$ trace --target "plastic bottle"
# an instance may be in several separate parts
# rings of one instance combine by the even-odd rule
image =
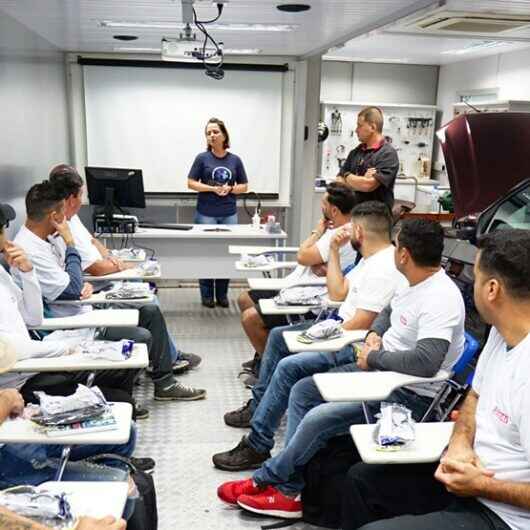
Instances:
[[[431,196],[431,208],[432,212],[437,213],[439,212],[439,208],[440,206],[438,201],[440,196],[438,186],[437,184],[432,187]]]
[[[252,217],[252,228],[258,230],[260,227],[260,220],[261,222],[260,216],[257,209]]]

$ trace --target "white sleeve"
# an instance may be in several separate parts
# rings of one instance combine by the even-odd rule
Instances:
[[[528,405],[530,397],[530,385],[525,381],[524,386],[515,393],[516,397],[516,402],[514,405],[514,409],[516,409],[515,418],[515,422],[518,427],[520,437],[520,441],[522,448],[526,455],[527,460],[530,466],[530,414],[528,414]]]
[[[377,270],[374,271],[370,270],[371,274],[367,274],[363,280],[359,288],[358,296],[356,305],[358,309],[379,313],[387,306],[394,295],[398,284],[398,279],[397,275],[379,274]]]
[[[28,255],[33,265],[41,289],[42,295],[46,300],[53,301],[59,297],[70,283],[70,276],[59,264],[51,251],[48,255],[38,254]],[[21,274],[15,271],[12,271],[17,277],[21,286]]]
[[[43,315],[43,307],[42,294],[38,280],[34,268],[32,271],[24,273],[20,271],[19,276],[21,283],[21,295],[19,305],[19,310],[26,325],[31,326],[37,326],[42,323]]]
[[[103,258],[98,250],[92,242],[93,237],[82,223],[78,216],[74,216],[69,223],[75,243],[75,246],[81,258],[81,262],[82,270],[85,270],[96,262],[103,259]]]
[[[64,355],[67,351],[68,347],[63,343],[55,341],[43,341],[33,340],[29,338],[25,338],[19,335],[15,336],[10,334],[2,333],[5,337],[13,343],[16,349],[18,361],[26,359],[35,358],[56,357]]]
[[[322,259],[322,263],[327,263],[329,259],[330,248],[330,244],[332,236],[333,236],[334,232],[333,230],[326,230],[326,231],[315,244],[320,254]]]
[[[462,322],[463,314],[463,306],[456,297],[451,296],[443,300],[425,300],[425,303],[419,316],[417,341],[424,339],[442,339],[451,342],[455,328]]]
[[[484,373],[493,352],[498,346],[500,336],[496,328],[492,327],[486,343],[479,357],[473,377],[472,388],[479,396]]]

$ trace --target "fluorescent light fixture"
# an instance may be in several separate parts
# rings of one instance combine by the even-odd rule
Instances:
[[[446,55],[460,55],[482,50],[515,44],[513,42],[507,41],[483,41],[478,43],[473,43],[463,48],[443,51],[442,50],[441,54]]]
[[[223,49],[223,54],[228,55],[257,55],[261,53],[262,51],[261,49],[253,48],[255,49],[248,48],[250,49],[234,49],[226,48],[228,49]]]
[[[158,47],[159,48],[151,47],[153,48],[147,47],[114,47],[113,50],[114,52],[143,53],[160,53],[162,48]]]
[[[379,63],[410,63],[412,59],[406,58],[395,58],[373,57],[370,58],[360,57],[334,56],[335,55],[323,55],[323,60],[345,61],[352,62],[356,62]]]
[[[297,24],[277,24],[231,23],[222,24],[220,23],[207,24],[208,29],[224,31],[246,31],[269,32],[286,32],[295,31],[300,26]],[[150,29],[173,30],[183,30],[187,24],[180,22],[167,22],[145,21],[123,21],[103,20],[99,22],[100,27],[117,28],[133,28]]]

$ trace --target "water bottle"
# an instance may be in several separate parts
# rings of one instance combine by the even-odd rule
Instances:
[[[261,220],[257,210],[256,210],[253,216],[252,217],[252,228],[258,230],[260,227],[260,222]]]
[[[439,197],[439,192],[438,185],[434,185],[432,188],[431,195],[431,208],[432,212],[437,213],[439,212],[439,201],[438,203]]]

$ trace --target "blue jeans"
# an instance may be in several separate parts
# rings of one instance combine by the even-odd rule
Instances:
[[[214,298],[220,301],[226,300],[229,283],[229,279],[200,279],[199,282],[201,295],[201,299],[205,300],[206,299],[213,300]],[[238,223],[238,218],[237,213],[229,216],[221,217],[217,217],[205,216],[197,211],[195,215],[194,222],[196,224],[221,224],[225,225]]]
[[[8,444],[0,447],[0,488],[4,488],[17,485],[37,485],[54,479],[59,466],[59,460],[63,449],[62,445]],[[129,442],[118,445],[80,445],[72,447],[69,460],[65,469],[63,480],[68,481],[122,481],[127,479],[128,472],[118,467],[95,465],[82,460],[103,453],[110,453],[128,457],[132,455],[136,441],[136,429],[132,427]],[[46,459],[34,465],[30,459],[23,454],[40,453],[45,453]]]
[[[365,420],[361,403],[341,402],[324,402],[312,377],[306,377],[295,384],[291,391],[288,408],[288,422],[285,448],[277,455],[267,460],[252,476],[258,485],[273,485],[285,494],[291,495],[299,493],[304,489],[303,468],[316,453],[326,445],[328,440],[337,436],[347,434],[352,424],[364,424]],[[414,418],[418,420],[428,407],[430,401],[406,390],[398,389],[385,401],[401,403],[412,410]],[[332,372],[350,372],[359,370],[355,364],[350,363],[333,369]],[[380,410],[380,402],[372,402],[367,404],[372,415]]]
[[[251,432],[246,440],[258,452],[265,453],[274,447],[274,435],[287,408],[292,387],[300,380],[316,373],[326,372],[335,367],[351,362],[353,357],[353,352],[350,346],[346,347],[338,352],[305,352],[297,354],[290,354],[283,337],[283,331],[300,331],[311,326],[313,322],[305,322],[298,325],[273,328],[269,335],[261,363],[258,382],[253,389]]]

